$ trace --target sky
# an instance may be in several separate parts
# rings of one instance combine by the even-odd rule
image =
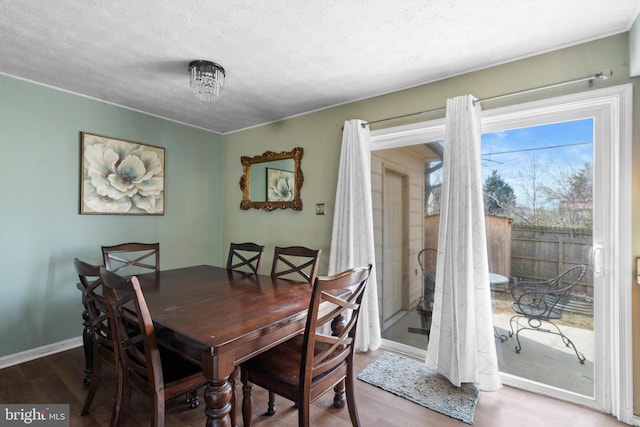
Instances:
[[[593,161],[593,118],[578,120],[482,134],[482,153],[483,179],[490,175],[493,170],[497,170],[502,179],[512,187],[516,195],[516,203],[523,205],[528,200],[527,189],[531,189],[534,175],[541,185],[556,187],[563,177],[581,168],[585,163]]]

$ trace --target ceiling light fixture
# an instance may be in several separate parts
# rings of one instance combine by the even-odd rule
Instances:
[[[216,63],[204,60],[196,60],[189,63],[190,85],[195,92],[196,97],[203,101],[215,101],[220,95],[224,87],[225,75],[225,71],[223,67]]]

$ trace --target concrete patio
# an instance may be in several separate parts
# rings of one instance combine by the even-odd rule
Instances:
[[[495,339],[498,362],[500,371],[541,383],[571,391],[586,396],[593,396],[594,355],[593,332],[568,326],[561,326],[561,330],[573,341],[579,352],[583,353],[586,359],[584,364],[580,363],[572,348],[565,346],[559,336],[535,331],[522,331],[520,335],[521,349],[520,353],[515,352],[516,341],[514,337],[508,337],[510,315],[504,314],[494,314],[494,324],[498,333],[509,338],[505,342]],[[391,326],[383,331],[383,338],[414,347],[426,351],[428,340],[426,335],[408,331],[422,326],[417,312],[413,310],[401,317]]]

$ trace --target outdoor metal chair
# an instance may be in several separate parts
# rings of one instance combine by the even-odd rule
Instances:
[[[418,254],[418,262],[422,271],[423,277],[423,294],[416,308],[421,320],[421,328],[409,327],[409,332],[422,334],[428,336],[430,332],[434,299],[435,285],[435,272],[437,257],[437,250],[432,248],[424,248]]]
[[[514,301],[511,306],[516,313],[510,320],[510,327],[509,336],[515,335],[517,343],[515,350],[518,354],[522,347],[519,339],[520,331],[525,330],[531,330],[550,333],[560,336],[566,346],[573,349],[581,364],[584,364],[585,356],[578,351],[573,341],[566,336],[554,322],[562,318],[563,312],[571,296],[571,292],[584,276],[588,267],[584,265],[576,265],[554,278],[544,281],[522,281],[513,285],[511,291]]]

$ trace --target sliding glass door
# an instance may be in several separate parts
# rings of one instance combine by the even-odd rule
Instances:
[[[630,335],[630,312],[627,289],[620,287],[621,270],[629,271],[629,237],[619,232],[629,220],[629,200],[617,195],[629,191],[630,151],[628,114],[621,115],[619,91],[613,89],[600,97],[583,94],[483,112],[482,144],[487,235],[494,311],[495,339],[503,381],[507,384],[605,409],[611,406],[606,389],[615,387],[625,399],[630,399],[630,385],[610,376],[612,372],[630,372],[630,350],[625,343]],[[401,274],[377,284],[392,296],[394,286],[399,286],[400,303],[387,310],[382,321],[384,343],[423,356],[428,345],[429,315],[428,274],[423,273],[424,263],[418,263],[418,254],[424,249],[437,249],[439,202],[444,121],[437,120],[372,132],[372,186],[374,194],[374,222],[376,226],[376,256],[384,271],[388,257],[398,254],[389,253],[385,218],[391,196],[385,182],[391,169],[404,174],[407,191],[401,214],[394,205],[394,217],[404,217],[403,240]],[[561,307],[561,318],[540,326],[524,317],[521,329],[511,321],[515,313],[511,291],[518,283],[549,279],[573,267],[586,265],[586,273],[571,290],[571,296]],[[413,177],[418,169],[423,170],[420,178]],[[561,336],[540,330],[560,331]]]

